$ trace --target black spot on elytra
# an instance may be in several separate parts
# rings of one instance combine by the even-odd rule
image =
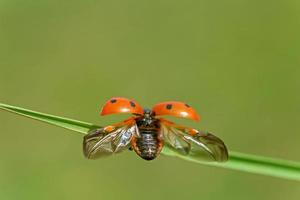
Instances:
[[[166,109],[171,110],[172,108],[172,104],[167,104],[166,107]]]
[[[110,102],[112,103],[116,103],[118,101],[115,99],[111,99]]]
[[[131,107],[135,107],[136,106],[134,102],[132,101],[130,101],[130,103]]]
[[[191,105],[185,104],[185,106],[189,108],[190,106]]]

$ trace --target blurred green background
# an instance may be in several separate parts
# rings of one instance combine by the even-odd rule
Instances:
[[[184,120],[180,122],[193,127],[212,131],[226,142],[230,150],[299,161],[300,114],[300,2],[295,0],[279,1],[208,1],[173,1],[169,0],[153,1],[124,0],[106,1],[69,1],[47,0],[40,1],[0,0],[0,102],[104,125],[117,122],[127,116],[98,117],[100,107],[109,97],[120,96],[132,98],[147,107],[161,101],[176,100],[188,102],[201,114],[202,122],[196,123]],[[300,199],[300,186],[298,182],[204,166],[174,158],[162,156],[151,162],[146,162],[131,152],[96,161],[86,160],[82,154],[82,135],[0,111],[0,158],[0,199],[125,199],[141,199],[145,200],[162,199],[283,199],[288,196],[289,200]]]

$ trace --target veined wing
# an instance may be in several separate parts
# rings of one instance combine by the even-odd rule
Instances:
[[[138,130],[136,125],[137,124],[133,123],[131,124],[122,126],[111,129],[106,127],[98,129],[93,130],[84,137],[83,144],[83,151],[85,156],[89,159],[96,159],[101,157],[110,155],[114,153],[118,153],[130,147],[130,142],[132,138],[135,134],[138,134]]]
[[[169,124],[161,123],[161,124],[161,132],[163,136],[165,141],[165,145],[169,146],[170,149],[184,155],[188,155],[200,160],[205,161],[212,161],[223,162],[228,160],[228,152],[226,147],[223,141],[217,137],[210,133],[207,133],[193,129],[194,135],[189,134],[189,128],[179,127],[173,126]]]

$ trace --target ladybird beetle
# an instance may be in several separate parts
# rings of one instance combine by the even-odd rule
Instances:
[[[121,122],[105,127],[92,130],[84,137],[83,146],[84,155],[89,159],[94,159],[115,153],[119,153],[126,149],[133,150],[142,158],[146,160],[153,160],[159,155],[164,145],[168,146],[170,150],[174,151],[183,155],[188,155],[201,160],[223,162],[228,160],[228,152],[226,147],[222,140],[210,133],[197,130],[196,129],[178,125],[163,118],[161,116],[166,115],[190,119],[195,121],[199,121],[200,117],[192,107],[185,103],[174,101],[158,103],[150,109],[143,109],[136,101],[121,97],[115,97],[108,100],[103,106],[100,115],[106,115],[120,113],[131,113],[133,116]]]

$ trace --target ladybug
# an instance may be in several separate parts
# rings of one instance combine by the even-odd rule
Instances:
[[[185,103],[174,101],[158,103],[150,109],[143,109],[136,101],[121,97],[115,97],[108,100],[104,105],[100,113],[102,116],[111,114],[124,113],[131,113],[133,116],[119,123],[90,131],[84,138],[83,143],[83,151],[86,158],[91,159],[95,159],[112,154],[121,152],[128,149],[133,150],[142,158],[146,160],[153,160],[159,155],[165,144],[171,150],[179,153],[183,155],[187,155],[192,156],[201,160],[222,162],[228,160],[228,152],[226,147],[222,140],[212,134],[176,124],[161,117],[161,116],[166,115],[190,119],[195,121],[199,121],[200,117],[192,107]]]

